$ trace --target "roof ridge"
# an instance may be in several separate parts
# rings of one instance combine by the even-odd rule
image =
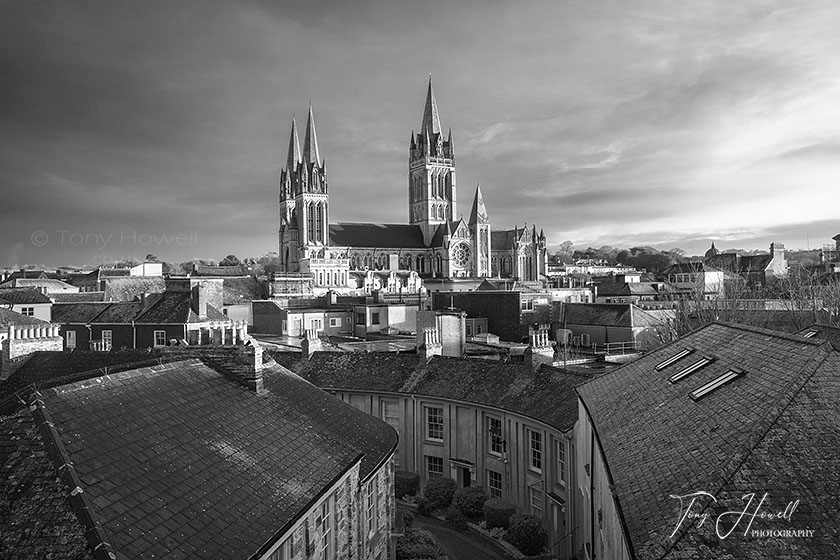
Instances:
[[[788,341],[800,343],[806,343],[817,347],[828,342],[822,339],[810,339],[794,333],[787,333],[780,331],[737,323],[733,323],[725,321],[716,320],[703,327],[704,328],[715,324],[737,329],[758,334],[763,334]]]
[[[56,472],[57,476],[69,492],[66,496],[72,510],[85,531],[85,539],[93,554],[95,559],[114,560],[116,556],[105,532],[82,485],[82,481],[78,475],[67,451],[63,444],[49,412],[39,393],[35,392],[29,407],[31,414],[41,436],[48,455]]]
[[[768,407],[766,414],[756,422],[757,427],[752,432],[755,436],[752,440],[743,445],[740,449],[736,449],[720,470],[722,474],[716,478],[717,484],[712,496],[717,497],[725,486],[758,446],[808,382],[833,353],[830,346],[824,349],[820,348],[822,355],[818,354],[809,360],[814,362],[813,367],[806,368],[797,376],[792,385],[793,389],[782,395],[777,402]],[[692,526],[687,524],[680,527],[676,537],[664,549],[658,557],[662,560],[684,536]],[[703,511],[711,505],[707,500],[703,507]],[[648,545],[656,546],[659,544],[648,541]]]

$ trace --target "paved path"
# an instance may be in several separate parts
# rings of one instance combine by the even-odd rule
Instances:
[[[414,511],[414,517],[413,526],[429,530],[439,542],[441,548],[450,560],[510,560],[513,558],[501,548],[490,540],[483,537],[467,529],[460,531],[435,518],[425,517]],[[400,511],[397,516],[402,516]]]

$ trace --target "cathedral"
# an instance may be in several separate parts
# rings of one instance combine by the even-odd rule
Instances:
[[[492,277],[513,278],[523,281],[539,281],[546,273],[546,240],[542,230],[538,233],[535,226],[493,231],[480,186],[476,186],[468,221],[456,217],[456,177],[454,148],[451,129],[444,135],[430,77],[421,125],[417,132],[412,131],[409,146],[408,187],[408,224],[358,223],[330,223],[328,182],[324,162],[320,155],[312,110],[310,105],[301,151],[296,123],[293,117],[286,165],[280,175],[279,212],[280,216],[279,251],[282,271],[312,274],[316,286],[341,288],[348,285],[349,271],[368,270],[395,270],[412,271],[423,277]]]

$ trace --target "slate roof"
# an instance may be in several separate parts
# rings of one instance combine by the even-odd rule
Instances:
[[[143,308],[142,302],[113,302],[90,322],[94,324],[130,324],[136,318]]]
[[[702,489],[727,500],[746,491],[780,493],[780,498],[773,497],[774,511],[784,495],[796,494],[804,502],[813,500],[806,526],[812,518],[835,524],[837,511],[836,451],[840,445],[840,415],[825,413],[831,406],[836,411],[840,377],[835,374],[837,358],[829,344],[779,332],[730,324],[714,323],[576,389],[590,414],[614,487],[614,492],[636,558],[662,558],[684,534],[693,534],[671,558],[731,557],[712,547],[721,544],[714,532],[714,522],[699,530],[695,524],[684,524],[683,532],[670,539],[679,515],[679,503],[669,495],[685,495]],[[803,392],[804,402],[818,404],[813,411],[799,410],[806,418],[801,425],[785,425],[781,417],[793,412],[787,405],[830,356],[833,380],[825,392]],[[688,393],[717,378],[732,367],[740,368],[747,373],[695,402]],[[669,377],[706,354],[716,360],[676,383],[669,382]],[[654,367],[688,347],[696,352],[656,372]],[[799,459],[805,462],[806,474],[798,475]],[[748,555],[743,547],[736,558],[761,557]],[[809,423],[819,428],[811,432],[805,430]],[[832,497],[814,497],[827,490]],[[786,432],[802,437],[781,438]],[[762,463],[773,453],[778,455],[768,463]]]
[[[448,221],[448,229],[447,227],[447,223],[440,224],[433,235],[429,245],[432,247],[442,247],[444,242],[444,238],[448,230],[450,233],[455,231],[461,222],[460,220]]]
[[[0,290],[11,287],[20,288],[29,288],[33,289],[46,288],[47,293],[73,291],[78,291],[77,287],[57,279],[43,278],[34,279],[26,278],[19,278],[0,284]]]
[[[634,327],[661,326],[662,322],[633,304],[604,304],[570,303],[563,306],[563,319],[567,324],[580,325],[592,325],[630,328]]]
[[[150,277],[130,276],[128,277],[118,277],[108,278],[105,284],[106,300],[119,301],[131,301],[143,294],[164,292],[166,288],[164,277]]]
[[[106,371],[117,371],[161,363],[172,360],[169,356],[144,349],[142,350],[125,350],[106,352],[80,351],[67,352],[57,351],[41,351],[31,354],[21,366],[13,372],[8,379],[0,381],[0,415],[9,414],[22,405],[14,394],[27,387],[32,386],[40,389],[53,387],[63,384],[102,375]]]
[[[809,335],[809,333],[813,332],[816,333],[808,337],[820,340],[827,340],[835,350],[840,350],[840,327],[833,326],[822,324],[815,324],[811,326],[800,330],[796,333],[805,336]]]
[[[0,291],[0,305],[10,305],[33,304],[51,303],[51,300],[39,290],[31,288],[2,288]]]
[[[157,295],[159,299],[137,317],[134,321],[139,324],[181,324],[208,321],[229,321],[228,317],[208,304],[207,309],[207,319],[201,319],[191,308],[190,293],[184,292],[165,292]]]
[[[573,388],[591,379],[586,373],[574,373],[542,364],[534,376],[527,364],[435,356],[427,365],[415,354],[315,352],[310,360],[303,360],[301,354],[279,352],[274,355],[276,360],[319,387],[433,396],[470,402],[508,410],[546,423],[564,431],[572,429],[577,419],[577,399]]]
[[[109,302],[84,302],[80,303],[59,303],[53,304],[51,311],[51,318],[54,323],[63,324],[88,324],[96,318],[101,313],[112,304]]]
[[[3,490],[0,494],[0,555],[5,558],[20,560],[41,560],[45,558],[54,558],[84,560],[93,559],[94,555],[85,538],[85,530],[72,509],[67,498],[70,490],[56,475],[55,469],[44,448],[43,441],[31,414],[25,408],[11,416],[0,416],[0,478],[3,482]]]
[[[50,294],[50,297],[54,303],[69,303],[92,302],[101,302],[106,301],[106,292],[102,291],[97,292],[61,292]]]
[[[6,328],[12,325],[49,325],[50,323],[34,317],[23,315],[14,311],[1,307],[0,308],[0,328]]]
[[[255,278],[250,276],[243,278],[225,278],[223,281],[223,305],[237,305],[248,304],[254,300],[266,299],[267,295],[266,286]]]
[[[11,273],[6,279],[6,281],[11,281],[23,278],[29,279],[32,278],[48,278],[50,277],[45,271],[41,270],[19,270]]]
[[[649,283],[641,282],[617,283],[619,282],[606,282],[598,285],[598,296],[625,296],[636,295],[640,296],[653,295],[658,295],[662,293]]]
[[[403,224],[349,223],[329,224],[329,235],[330,245],[342,247],[377,248],[426,248],[421,228],[417,225]]]
[[[518,231],[514,230],[497,230],[491,229],[491,250],[511,250],[518,241],[519,238]]]
[[[277,533],[299,517],[334,479],[360,460],[363,478],[392,453],[398,440],[392,427],[334,398],[278,366],[265,373],[266,394],[256,395],[194,359],[114,374],[42,391],[42,398],[93,511],[115,553],[127,558],[238,558],[264,552]],[[25,442],[11,441],[11,452],[16,454]],[[33,499],[41,499],[38,488]],[[34,522],[24,515],[23,522]]]
[[[247,266],[237,265],[239,266],[221,266],[199,265],[193,265],[192,275],[196,276],[215,277],[240,277],[249,275],[250,273]]]

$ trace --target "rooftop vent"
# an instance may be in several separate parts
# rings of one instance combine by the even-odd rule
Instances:
[[[690,396],[695,402],[727,383],[745,374],[743,370],[736,368],[730,368],[727,372],[706,384],[691,392]]]
[[[694,352],[694,348],[688,348],[679,352],[673,356],[667,359],[654,367],[655,371],[660,371],[676,362],[682,358]]]
[[[686,367],[669,377],[669,382],[674,383],[692,374],[715,360],[714,358],[707,356],[703,356],[700,360]]]

